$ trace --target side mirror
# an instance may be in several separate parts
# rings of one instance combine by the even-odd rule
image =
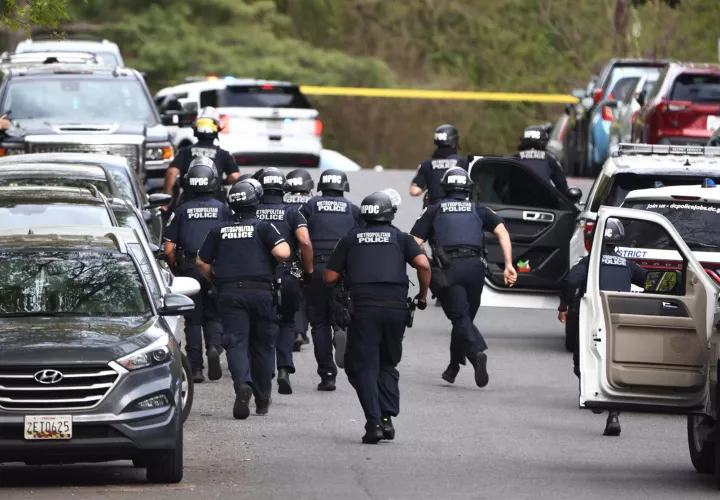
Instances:
[[[619,107],[620,103],[619,101],[615,100],[609,100],[604,103],[604,107],[605,106],[612,109],[616,109]]]
[[[148,199],[148,203],[143,207],[147,209],[154,208],[167,205],[172,201],[172,195],[161,193],[154,193],[149,195]]]
[[[567,193],[566,193],[568,198],[574,203],[580,203],[582,199],[582,192],[579,188],[575,187],[572,187],[568,189]]]
[[[592,108],[595,103],[594,99],[591,97],[585,97],[587,98],[583,98],[581,102],[582,106],[586,109],[588,109]]]
[[[175,277],[170,287],[171,293],[176,294],[180,294],[186,296],[191,296],[197,294],[201,288],[199,282],[192,278],[180,276]]]
[[[161,119],[162,125],[169,126],[179,126],[180,122],[180,116],[175,112],[166,112],[165,114],[161,115]]]
[[[163,305],[158,311],[161,316],[174,316],[183,315],[193,311],[195,307],[194,301],[185,295],[171,292],[164,295],[163,300]]]
[[[641,92],[636,98],[637,103],[641,106],[641,107],[645,105],[646,99],[646,97],[645,92]]]
[[[576,88],[571,91],[571,95],[576,98],[580,100],[584,98],[586,94],[586,93],[585,89],[580,88]]]
[[[151,222],[153,218],[153,214],[148,210],[143,210],[142,212],[143,218],[146,223],[150,223]]]

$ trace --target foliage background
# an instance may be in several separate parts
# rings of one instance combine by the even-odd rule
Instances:
[[[68,0],[68,21],[60,23],[60,29],[90,31],[118,42],[128,65],[146,72],[152,92],[180,81],[187,75],[215,74],[289,80],[302,84],[563,93],[585,85],[610,57],[669,57],[684,60],[717,62],[717,39],[720,34],[720,2],[716,0],[685,0],[674,10],[658,0],[643,0],[638,7],[628,0]],[[312,98],[325,124],[324,145],[340,151],[367,167],[378,163],[390,168],[412,168],[432,151],[432,132],[437,125],[450,121],[461,129],[461,147],[466,153],[503,154],[512,151],[524,126],[557,119],[564,106],[523,103],[460,102],[317,96]]]

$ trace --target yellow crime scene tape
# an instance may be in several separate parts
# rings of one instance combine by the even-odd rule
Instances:
[[[563,104],[580,102],[577,98],[571,95],[557,94],[522,93],[494,92],[453,91],[431,90],[405,89],[371,88],[335,87],[311,86],[301,86],[300,91],[307,95],[345,96],[417,99],[458,100],[494,101],[515,102],[559,103]]]

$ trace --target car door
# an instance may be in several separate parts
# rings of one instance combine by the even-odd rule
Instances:
[[[498,214],[503,219],[511,237],[513,262],[518,272],[518,280],[513,288],[504,287],[504,258],[498,239],[494,234],[486,232],[485,237],[487,252],[489,285],[508,293],[524,291],[556,291],[569,268],[569,245],[575,226],[575,219],[580,210],[568,198],[517,160],[509,157],[474,157],[470,162],[471,166],[470,175],[473,182],[473,195],[476,202],[483,204]]]
[[[716,363],[709,363],[708,345],[717,316],[718,289],[704,270],[670,222],[661,215],[653,212],[603,206],[598,215],[596,234],[603,235],[608,218],[615,217],[624,225],[644,225],[645,231],[632,231],[635,236],[629,236],[617,246],[635,246],[654,245],[682,262],[681,269],[648,271],[644,290],[640,293],[605,291],[599,290],[599,272],[603,251],[603,238],[595,238],[591,249],[586,292],[580,303],[580,359],[581,381],[580,407],[664,413],[703,413],[709,404],[709,369],[715,369]],[[639,240],[645,233],[650,234],[654,244]],[[615,248],[605,250],[614,253]]]

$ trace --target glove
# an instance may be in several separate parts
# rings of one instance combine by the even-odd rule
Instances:
[[[426,309],[427,305],[427,303],[426,298],[421,298],[418,294],[415,298],[417,302],[417,308],[422,311]]]
[[[313,280],[313,273],[309,273],[306,271],[304,271],[303,274],[302,280],[305,285],[309,285]]]

